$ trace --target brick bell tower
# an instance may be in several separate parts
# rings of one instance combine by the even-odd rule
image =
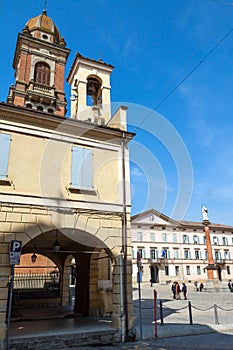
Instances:
[[[65,116],[67,103],[64,90],[64,75],[65,67],[70,50],[66,48],[66,43],[51,18],[47,16],[45,9],[42,14],[33,18],[29,19],[21,33],[18,36],[13,63],[13,67],[15,71],[15,84],[10,87],[7,102],[15,105],[49,113],[61,116]]]

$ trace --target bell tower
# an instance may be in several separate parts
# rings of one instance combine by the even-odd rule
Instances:
[[[65,116],[67,104],[64,89],[64,75],[65,67],[70,50],[66,48],[66,44],[64,40],[60,35],[59,31],[50,17],[48,17],[45,9],[42,14],[30,19],[22,31],[18,36],[13,64],[15,72],[15,84],[10,87],[7,102],[19,106],[54,114],[60,116]]]
[[[112,65],[104,63],[101,59],[97,61],[82,56],[81,54],[77,53],[68,77],[67,81],[71,86],[71,117],[80,120],[102,125],[106,125],[111,117],[111,105],[110,92],[111,88],[110,83],[110,76],[114,67]]]

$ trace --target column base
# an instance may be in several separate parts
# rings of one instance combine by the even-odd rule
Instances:
[[[207,280],[206,283],[205,290],[209,292],[229,292],[229,289],[227,285],[227,282],[223,282],[218,280],[212,279],[214,280]]]

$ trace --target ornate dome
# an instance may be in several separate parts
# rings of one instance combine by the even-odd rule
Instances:
[[[47,12],[44,10],[42,14],[39,15],[28,20],[26,24],[25,28],[29,34],[31,34],[36,37],[38,36],[35,34],[38,30],[51,35],[53,36],[53,42],[56,43],[61,43],[62,37],[61,39],[60,33],[58,29],[51,18],[47,16]]]

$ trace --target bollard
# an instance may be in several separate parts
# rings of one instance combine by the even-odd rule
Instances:
[[[218,305],[214,304],[214,310],[215,324],[218,325],[219,323],[218,314],[217,310],[217,306]]]
[[[194,324],[193,323],[192,314],[192,310],[191,303],[189,300],[188,305],[189,315],[190,325]]]
[[[163,318],[163,311],[162,306],[162,302],[160,299],[160,313],[161,325],[165,324],[164,323]]]
[[[157,339],[158,334],[157,329],[157,292],[158,291],[154,290],[154,316],[155,332],[155,336]]]

